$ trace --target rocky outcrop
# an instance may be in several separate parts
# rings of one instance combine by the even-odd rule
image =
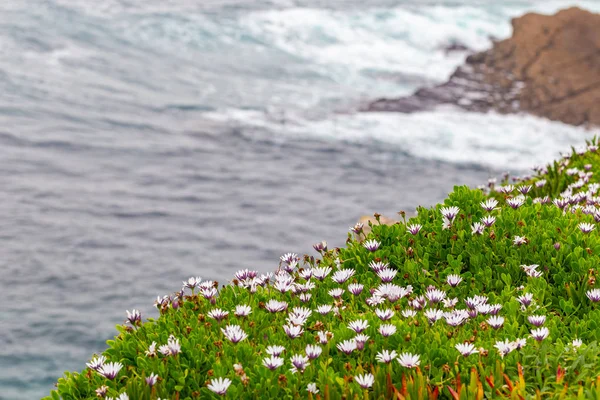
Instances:
[[[398,99],[380,99],[368,105],[365,111],[392,111],[408,113],[432,108],[441,104],[453,104],[467,110],[482,112],[493,110],[503,113],[525,112],[574,125],[600,125],[600,15],[573,7],[550,16],[531,13],[512,20],[513,34],[511,38],[494,43],[493,48],[487,51],[470,55],[463,66],[459,67],[447,82],[436,87],[420,89],[411,96]]]

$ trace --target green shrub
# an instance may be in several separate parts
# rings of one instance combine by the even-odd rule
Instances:
[[[143,322],[137,312],[129,313],[130,324],[116,327],[119,332],[103,355],[81,373],[66,373],[48,399],[90,399],[99,397],[142,399],[177,399],[218,398],[221,390],[227,398],[413,399],[552,398],[600,399],[600,366],[598,362],[600,331],[600,295],[596,279],[600,245],[596,224],[600,219],[598,185],[594,179],[600,167],[595,139],[585,148],[550,165],[511,188],[507,177],[498,188],[492,181],[484,190],[457,186],[444,203],[430,209],[419,208],[416,218],[389,226],[375,224],[367,237],[355,226],[345,248],[327,249],[325,244],[316,246],[322,257],[283,255],[278,273],[261,275],[253,271],[239,271],[231,283],[217,292],[218,283],[190,278],[180,292],[156,300],[161,317]],[[110,380],[110,362],[123,366]],[[482,203],[494,200],[499,203],[486,211]],[[269,356],[278,352],[270,346],[283,346],[281,357]]]

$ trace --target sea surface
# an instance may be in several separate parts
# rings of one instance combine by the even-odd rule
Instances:
[[[490,47],[492,38],[502,39],[511,35],[510,18],[532,11],[551,13],[572,4],[600,12],[600,1],[514,1],[202,0],[4,0],[0,4],[0,295],[0,400],[37,399],[47,394],[65,370],[81,371],[93,353],[103,351],[128,309],[139,308],[145,317],[156,316],[154,298],[180,289],[182,281],[193,275],[226,283],[239,268],[273,271],[284,252],[313,253],[311,244],[326,239],[331,246],[343,246],[350,226],[362,215],[377,212],[393,217],[399,210],[413,211],[417,205],[430,206],[442,201],[455,184],[479,185],[507,170],[522,175],[599,133],[531,117],[471,114],[448,108],[408,115],[356,113],[370,99],[408,94],[422,86],[443,82],[468,53],[444,51],[455,42],[477,51]]]

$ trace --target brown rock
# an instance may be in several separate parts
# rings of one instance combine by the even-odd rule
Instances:
[[[383,216],[383,215],[379,217],[379,223],[374,216],[362,215],[357,222],[363,224],[363,231],[364,235],[355,235],[356,239],[360,240],[364,237],[369,234],[371,230],[371,226],[368,224],[375,225],[379,225],[377,224],[386,225],[392,225],[400,221],[387,217]]]
[[[511,38],[494,43],[493,49],[468,56],[465,64],[457,69],[448,82],[432,88],[420,89],[411,96],[399,99],[381,99],[370,104],[365,111],[387,111],[410,112],[428,109],[440,104],[453,104],[470,111],[482,111],[495,110],[502,113],[525,112],[574,125],[600,125],[600,15],[574,7],[550,16],[532,13],[512,20],[513,34]]]

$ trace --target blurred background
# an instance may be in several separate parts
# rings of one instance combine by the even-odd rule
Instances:
[[[33,399],[47,395],[64,370],[81,371],[94,352],[102,352],[116,331],[113,325],[125,322],[125,309],[141,309],[144,318],[157,316],[154,299],[179,289],[182,281],[193,275],[226,283],[238,268],[274,271],[283,252],[313,253],[312,244],[326,239],[331,247],[344,245],[348,229],[361,216],[377,212],[393,217],[400,209],[412,213],[417,205],[431,206],[443,200],[456,184],[478,185],[507,171],[521,176],[599,132],[529,116],[468,113],[447,107],[411,114],[357,113],[364,104],[379,97],[405,96],[422,87],[444,82],[469,52],[489,49],[492,39],[511,36],[510,19],[529,11],[552,13],[571,4],[600,12],[600,1],[489,1],[228,0],[4,0],[0,2],[0,294],[0,399]]]

